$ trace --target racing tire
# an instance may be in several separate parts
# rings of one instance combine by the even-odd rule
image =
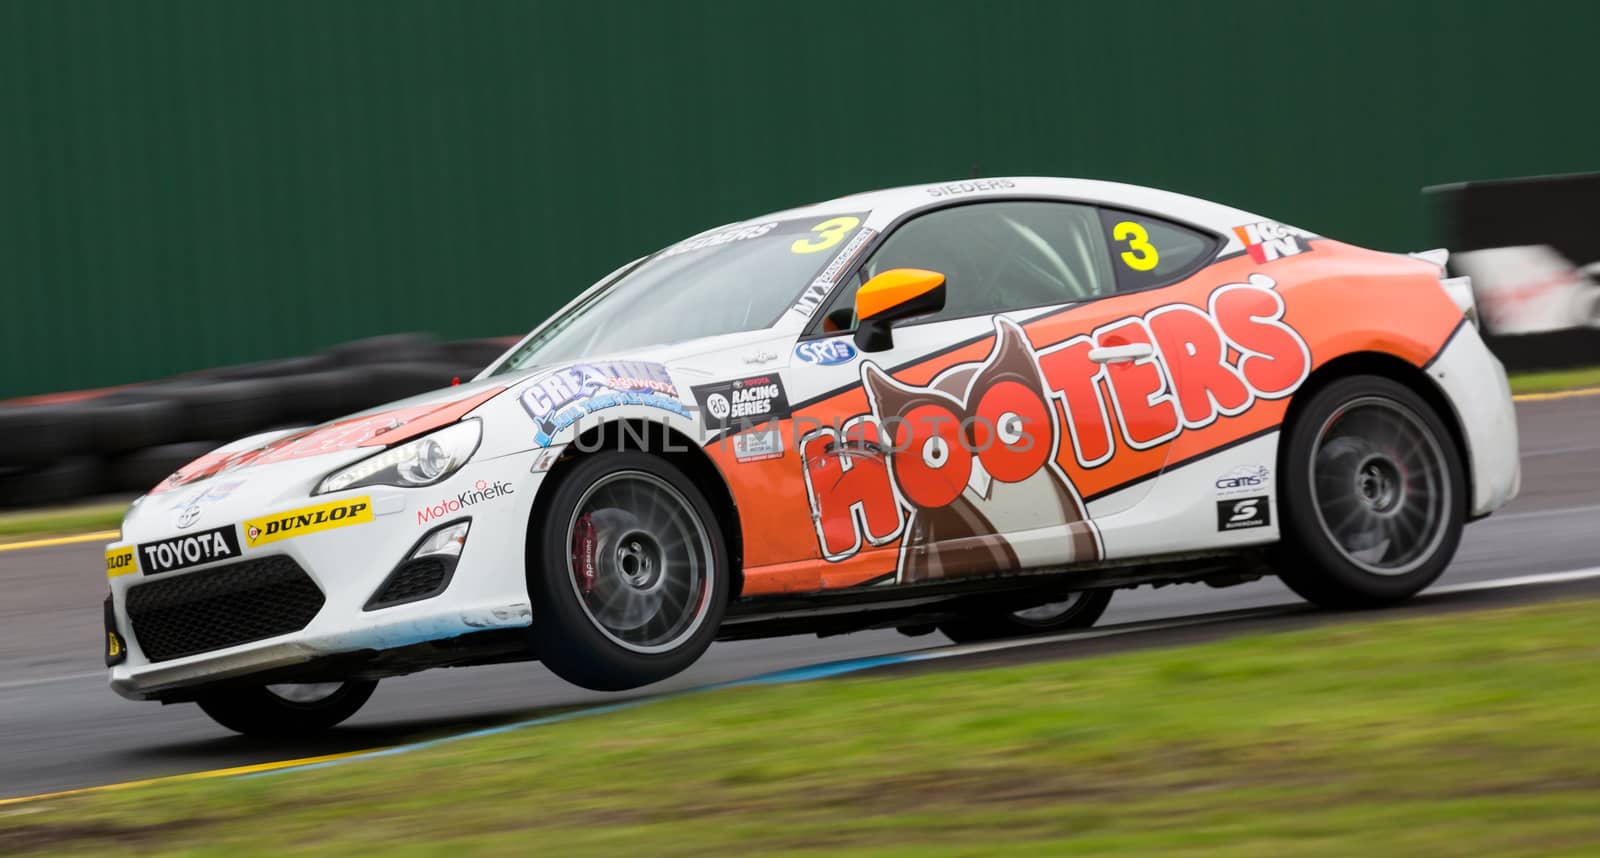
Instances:
[[[534,613],[533,636],[539,657],[554,674],[584,688],[607,691],[625,690],[663,680],[684,670],[701,656],[717,634],[729,594],[727,546],[711,506],[691,479],[667,461],[642,452],[616,451],[581,458],[561,474],[549,500],[531,523],[527,550],[529,591]]]
[[[115,393],[89,402],[85,406],[92,418],[91,437],[96,452],[102,455],[115,455],[176,441],[183,432],[183,408],[176,402],[133,391]]]
[[[250,688],[227,688],[202,694],[195,700],[203,712],[222,726],[247,736],[278,739],[305,737],[326,731],[351,717],[369,700],[377,686],[377,681],[347,681],[339,683],[273,685]]]
[[[184,466],[217,449],[221,445],[213,441],[193,441],[164,444],[134,451],[111,459],[108,463],[110,488],[119,492],[147,493]]]
[[[958,645],[1062,632],[1092,627],[1104,613],[1112,597],[1113,590],[1104,589],[1075,592],[1066,599],[1020,610],[968,615],[939,624],[938,630]]]
[[[45,506],[66,503],[99,494],[103,486],[103,469],[99,460],[92,457],[74,456],[34,469],[21,469],[0,467],[0,508],[19,508]]]
[[[1296,417],[1280,452],[1278,497],[1282,536],[1272,562],[1287,587],[1315,605],[1337,609],[1377,607],[1407,599],[1436,580],[1454,556],[1465,520],[1468,501],[1463,461],[1456,442],[1434,409],[1410,388],[1381,376],[1361,375],[1338,379],[1315,393]]]
[[[0,407],[0,467],[14,466],[36,468],[56,459],[89,452],[88,438],[93,422],[92,416],[77,403],[68,404],[16,405]]]

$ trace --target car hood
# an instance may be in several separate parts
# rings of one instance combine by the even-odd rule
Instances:
[[[390,403],[309,428],[260,434],[226,445],[185,465],[150,491],[150,495],[167,494],[219,476],[218,485],[248,478],[254,486],[263,469],[271,467],[271,492],[306,493],[323,475],[378,451],[458,421],[506,392],[512,394],[484,412],[486,423],[511,424],[487,427],[482,449],[493,456],[544,445],[545,439],[534,424],[520,425],[529,416],[523,412],[516,421],[495,419],[495,414],[529,409],[511,403],[552,375],[582,367],[648,364],[660,365],[683,380],[678,384],[697,383],[715,375],[718,367],[727,365],[727,354],[774,338],[769,330],[733,334],[604,355],[499,374]],[[670,384],[656,393],[687,406],[693,403],[687,387]],[[576,391],[574,402],[594,392]]]
[[[169,492],[215,476],[320,457],[314,468],[323,472],[456,421],[504,391],[506,385],[485,381],[433,391],[310,428],[255,436],[227,445],[187,464],[150,491],[151,495]]]

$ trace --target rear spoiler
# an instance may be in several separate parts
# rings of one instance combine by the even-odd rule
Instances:
[[[1439,269],[1440,285],[1476,329],[1481,327],[1469,276],[1449,277],[1447,266],[1449,251],[1443,247],[1424,251],[1409,253],[1410,257],[1433,264]]]

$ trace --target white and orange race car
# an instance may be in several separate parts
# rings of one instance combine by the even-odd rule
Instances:
[[[1361,249],[1230,207],[1153,189],[1094,181],[1009,177],[865,193],[715,228],[623,267],[578,296],[470,383],[310,429],[244,439],[184,467],[135,504],[108,553],[107,655],[113,688],[126,697],[197,702],[220,723],[246,733],[294,733],[330,727],[360,708],[379,679],[431,667],[537,659],[568,680],[598,690],[636,687],[683,671],[713,640],[892,627],[971,641],[1092,625],[1116,587],[1191,580],[1223,585],[1275,574],[1315,604],[1345,607],[1393,603],[1429,585],[1451,560],[1465,523],[1500,508],[1519,488],[1516,424],[1503,370],[1477,333],[1469,282],[1443,276],[1444,252],[1404,255]]]

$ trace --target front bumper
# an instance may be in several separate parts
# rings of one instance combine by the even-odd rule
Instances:
[[[436,486],[416,489],[367,488],[314,498],[279,497],[247,488],[208,507],[195,531],[238,523],[241,556],[158,574],[147,574],[141,557],[137,569],[110,577],[112,608],[108,617],[126,653],[110,669],[110,685],[118,694],[137,699],[164,697],[177,690],[283,669],[349,653],[384,652],[489,630],[527,627],[532,620],[524,573],[526,532],[534,496],[543,474],[529,472],[537,450],[469,464],[452,478]],[[276,556],[291,558],[322,593],[322,605],[302,628],[245,643],[171,658],[153,658],[139,642],[139,624],[128,612],[130,590],[183,576],[222,576],[229,567]],[[443,591],[431,597],[367,610],[373,596],[429,530],[459,519],[471,519],[466,541]],[[246,537],[247,523],[294,507],[363,496],[370,498],[371,518],[354,524],[315,530],[253,546]],[[141,545],[178,534],[164,509],[151,509],[129,531]],[[460,503],[462,495],[498,483],[511,488],[490,498]],[[109,549],[125,548],[133,541],[113,544]]]

